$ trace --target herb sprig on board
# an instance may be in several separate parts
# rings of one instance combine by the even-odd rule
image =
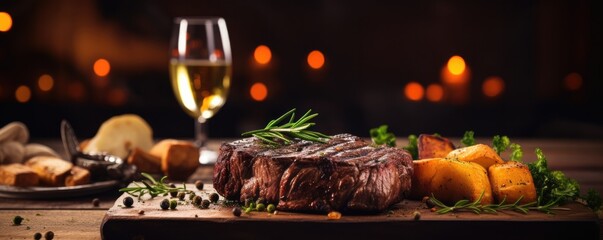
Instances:
[[[498,204],[482,204],[481,201],[484,195],[484,190],[478,199],[472,202],[465,199],[457,201],[456,203],[450,206],[447,205],[438,200],[433,194],[429,201],[439,208],[435,213],[444,214],[452,212],[465,211],[469,211],[476,214],[485,213],[495,214],[501,211],[513,211],[527,214],[530,210],[534,210],[549,213],[553,210],[571,210],[568,208],[563,208],[557,207],[557,205],[553,203],[545,205],[537,206],[537,201],[524,204],[519,204],[523,197],[523,196],[512,203],[505,203],[505,198]]]
[[[271,145],[276,145],[291,144],[295,138],[315,142],[326,143],[330,137],[321,133],[309,130],[310,127],[316,125],[314,122],[308,122],[312,119],[319,115],[318,113],[310,114],[312,110],[308,110],[302,117],[295,121],[295,113],[296,109],[292,109],[276,119],[272,120],[262,129],[254,130],[243,133],[242,136],[253,136]],[[289,121],[284,124],[278,125],[282,122],[289,117]]]
[[[159,181],[155,180],[152,176],[146,173],[141,173],[142,176],[147,178],[139,182],[133,182],[134,187],[128,187],[119,189],[120,192],[126,192],[131,195],[136,197],[141,198],[146,194],[148,194],[153,198],[159,195],[166,194],[173,192],[184,192],[188,193],[193,192],[186,189],[186,185],[184,183],[182,187],[172,187],[168,184],[164,182],[167,176],[162,177]]]

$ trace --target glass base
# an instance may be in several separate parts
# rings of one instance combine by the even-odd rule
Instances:
[[[215,164],[217,160],[218,154],[217,152],[206,148],[201,148],[200,151],[200,155],[199,162],[202,164]]]

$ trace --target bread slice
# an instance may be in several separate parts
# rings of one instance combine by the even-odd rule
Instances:
[[[172,139],[166,139],[157,143],[151,148],[150,153],[161,158],[161,169],[164,174],[168,176],[169,179],[174,180],[186,180],[191,174],[195,172],[199,165],[199,149],[191,142]]]
[[[88,184],[90,181],[91,175],[89,171],[87,169],[76,166],[73,166],[70,172],[65,179],[65,186],[75,186],[79,185]]]
[[[13,186],[24,187],[37,186],[39,182],[39,178],[37,174],[29,167],[19,163],[15,163],[7,165],[0,165],[0,185],[8,185]]]
[[[65,179],[70,172],[74,164],[59,158],[46,156],[38,156],[32,158],[26,162],[26,165],[32,168],[35,173],[39,176],[41,185],[50,186],[63,186],[65,183]]]
[[[141,149],[136,147],[130,153],[127,160],[127,164],[135,165],[140,172],[151,173],[162,173],[161,166],[161,157],[153,155]]]

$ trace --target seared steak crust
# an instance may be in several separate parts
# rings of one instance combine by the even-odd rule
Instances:
[[[300,141],[293,144],[275,148],[266,145],[256,138],[247,138],[232,142],[222,144],[214,172],[214,189],[228,200],[239,200],[263,198],[270,203],[278,203],[277,210],[321,212],[337,211],[350,212],[371,212],[382,211],[403,199],[410,189],[412,172],[412,157],[402,149],[387,147],[375,147],[358,137],[347,134],[340,134],[332,137],[326,144]]]

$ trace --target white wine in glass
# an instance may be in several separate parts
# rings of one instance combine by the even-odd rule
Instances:
[[[171,52],[170,67],[170,77],[175,95],[179,103],[186,113],[195,119],[195,142],[201,151],[200,160],[202,164],[215,163],[217,156],[216,152],[206,148],[207,133],[205,129],[206,121],[215,115],[224,104],[227,98],[230,85],[232,70],[232,64],[230,44],[225,21],[221,18],[176,18],[175,26],[170,45]]]

